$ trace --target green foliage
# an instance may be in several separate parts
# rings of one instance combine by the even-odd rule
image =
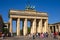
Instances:
[[[23,30],[21,28],[20,33],[21,31],[21,35],[23,35]]]
[[[14,35],[12,36],[16,36],[16,32],[12,34]]]
[[[2,28],[2,32],[4,33],[8,33],[10,31],[6,28]]]
[[[28,35],[30,32],[30,27],[28,27]]]

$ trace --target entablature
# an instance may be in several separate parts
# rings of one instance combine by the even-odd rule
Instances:
[[[48,14],[43,12],[42,12],[30,11],[22,10],[24,11],[14,10],[10,10],[9,13],[9,15],[20,15],[25,16],[23,15],[28,16],[39,16],[42,17],[40,16],[44,17],[48,17]]]

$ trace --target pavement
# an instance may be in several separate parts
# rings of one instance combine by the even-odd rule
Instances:
[[[5,37],[4,39],[0,38],[0,40],[60,40],[60,37],[59,37],[55,39],[52,37],[45,38],[35,37],[35,39],[33,39],[33,37],[26,36],[22,36],[18,37],[14,36],[16,37]]]

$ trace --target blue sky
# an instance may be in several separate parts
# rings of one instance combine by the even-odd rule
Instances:
[[[41,12],[47,12],[48,14],[48,22],[51,23],[60,22],[60,0],[29,0],[30,4],[31,5],[35,6],[35,10]],[[0,14],[2,15],[4,22],[8,22],[9,19],[8,16],[9,13],[8,13],[10,9],[19,10],[25,10],[25,8],[27,5],[28,1],[26,0],[0,0]]]

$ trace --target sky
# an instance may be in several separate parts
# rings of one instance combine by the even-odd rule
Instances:
[[[48,23],[52,24],[53,23],[60,22],[60,0],[0,0],[0,14],[1,14],[4,21],[4,22],[8,22],[9,18],[8,15],[9,17],[8,13],[9,15],[9,11],[10,9],[17,10],[25,10],[25,9],[28,4],[32,6],[35,6],[35,10],[40,12],[44,12],[48,13]]]

